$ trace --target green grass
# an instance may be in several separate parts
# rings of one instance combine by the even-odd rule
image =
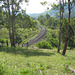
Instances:
[[[8,48],[4,47],[2,48],[1,46],[0,51],[0,60],[2,63],[2,71],[3,75],[73,75],[75,74],[73,73],[65,66],[68,65],[74,69],[75,69],[75,50],[71,50],[70,53],[68,50],[65,56],[61,56],[63,55],[57,53],[56,50],[36,50],[30,49],[28,50],[24,48],[17,48],[19,47],[15,48],[10,48],[10,47]],[[5,71],[5,74],[4,73]]]

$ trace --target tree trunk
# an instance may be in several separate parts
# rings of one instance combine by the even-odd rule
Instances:
[[[58,48],[57,52],[60,53],[60,49],[61,43],[61,0],[60,1],[60,25],[59,36],[59,41]]]
[[[7,45],[8,48],[8,39],[6,43]]]
[[[14,6],[14,0],[12,0],[12,46],[16,47],[15,46],[15,42],[14,39],[15,41],[14,36],[14,31],[15,33],[14,28],[14,9],[13,4]]]
[[[15,41],[14,36],[14,29],[12,29],[12,42],[14,43],[11,45],[15,47],[15,43],[14,39]]]
[[[62,19],[63,19],[64,7],[64,0],[62,0],[63,4],[62,5]]]
[[[63,55],[65,55],[67,48],[67,46],[69,38],[69,26],[67,26],[67,32],[65,41],[64,48],[62,54]],[[69,12],[68,21],[70,25],[70,17],[71,11],[70,4],[70,0],[68,0],[68,10]]]
[[[10,21],[11,21],[10,9],[9,0],[7,0],[7,2],[8,6],[7,4],[8,10],[8,16],[7,14],[8,19],[8,23],[9,35],[11,44],[12,46],[12,41],[11,30],[10,23],[11,25]]]
[[[68,41],[68,37],[66,37],[64,47],[62,55],[65,55],[67,47]]]

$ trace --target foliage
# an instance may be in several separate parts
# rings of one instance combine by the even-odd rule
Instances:
[[[0,39],[0,43],[6,43],[7,41],[7,39]]]
[[[74,41],[74,28],[73,28],[73,24],[71,23],[71,25],[69,25],[68,20],[64,18],[62,21],[62,39],[64,43],[65,40],[64,40],[65,39],[65,36],[67,31],[67,28],[69,26],[69,33],[68,34],[69,34],[69,42],[68,42],[68,46],[72,48],[75,47],[74,45],[75,45],[75,41]],[[72,21],[72,22],[74,22]]]
[[[46,19],[43,15],[38,16],[38,19],[37,20],[43,25],[45,25]]]
[[[51,27],[49,28],[56,29],[58,27],[59,21],[57,18],[51,17],[45,22],[45,25]]]
[[[17,28],[15,34],[15,42],[16,46],[18,42],[18,46],[20,44],[23,44],[37,36],[41,29],[37,27],[33,28],[34,27],[30,28]],[[8,42],[10,46],[9,33],[7,28],[1,28],[0,31],[0,39],[8,39]],[[5,43],[6,43],[6,42],[5,41]]]
[[[16,33],[15,39],[16,38],[15,40],[17,41],[14,42],[20,44],[22,41],[22,37],[21,39],[20,34],[18,34]]]
[[[57,28],[59,23],[59,19],[58,19],[54,17],[50,17],[50,16],[47,12],[45,16],[41,15],[39,16],[37,20],[39,21],[41,25],[44,25],[53,29],[56,29]]]
[[[58,46],[58,39],[56,38],[49,38],[49,40],[48,40],[50,45],[54,48]]]
[[[7,69],[8,67],[6,65],[6,61],[0,59],[0,75],[5,75],[6,74],[7,75],[8,74]]]
[[[52,47],[48,42],[44,41],[40,42],[37,44],[37,47],[47,49],[52,49]]]
[[[34,21],[31,17],[26,14],[25,15],[20,13],[17,15],[17,22],[21,29],[22,28],[31,28],[36,27],[36,21]]]
[[[47,12],[45,16],[47,20],[51,17],[50,16]]]
[[[50,49],[56,48],[58,45],[58,39],[56,38],[50,38],[46,41],[43,41],[38,43],[37,45],[39,48]],[[48,42],[47,43],[47,41],[48,41]]]
[[[5,11],[2,11],[2,7],[0,5],[0,29],[3,28],[6,21],[6,18]]]

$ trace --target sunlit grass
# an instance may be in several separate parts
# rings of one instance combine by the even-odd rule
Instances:
[[[68,50],[65,56],[61,56],[63,55],[57,53],[56,50],[37,50],[29,49],[29,50],[22,48],[0,48],[0,61],[5,61],[5,64],[7,68],[6,71],[7,71],[6,74],[9,75],[75,75],[65,67],[67,66],[65,65],[68,65],[75,69],[75,50],[69,51]]]

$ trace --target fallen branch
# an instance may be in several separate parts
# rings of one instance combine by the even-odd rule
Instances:
[[[75,73],[75,70],[71,68],[71,67],[67,65],[67,67],[73,72],[71,73]]]

